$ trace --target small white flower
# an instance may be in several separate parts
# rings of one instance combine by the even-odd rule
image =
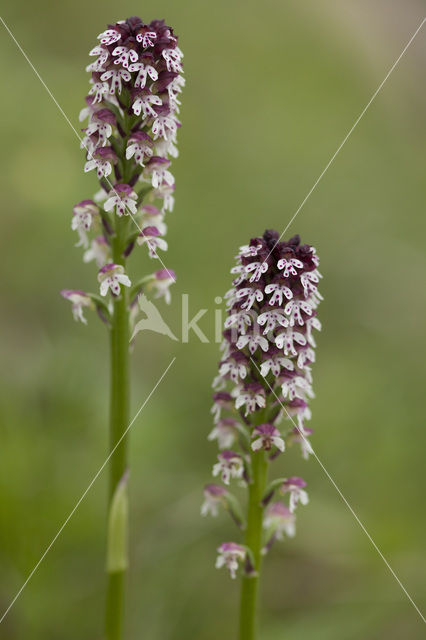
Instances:
[[[232,390],[232,394],[235,399],[235,408],[238,409],[244,406],[246,407],[245,416],[247,416],[258,408],[265,408],[265,393],[263,388],[259,385],[255,383],[251,383],[243,387],[237,386]]]
[[[236,439],[237,434],[236,425],[238,424],[237,421],[231,418],[223,418],[217,422],[215,426],[208,436],[208,440],[211,441],[217,440],[219,449],[229,449],[233,444]]]
[[[249,310],[253,305],[256,301],[260,303],[263,299],[263,289],[256,289],[252,287],[242,288],[237,290],[236,294],[236,298],[239,300],[243,298],[247,299],[241,304],[241,308]]]
[[[224,324],[225,328],[235,327],[240,334],[244,335],[246,332],[246,328],[252,325],[252,317],[248,312],[244,311],[237,311],[227,317]]]
[[[304,488],[306,486],[306,482],[302,478],[293,476],[285,480],[281,486],[280,490],[283,495],[289,492],[290,496],[289,503],[290,512],[293,514],[299,502],[303,505],[307,505],[309,501],[308,495]]]
[[[148,75],[155,82],[158,78],[158,73],[154,67],[150,65],[146,65],[142,62],[132,63],[129,67],[129,71],[134,72],[139,71],[135,81],[135,87],[141,89],[145,88]]]
[[[148,227],[156,227],[162,236],[166,235],[167,227],[164,221],[164,213],[160,211],[157,207],[148,204],[143,206],[142,206],[140,210],[141,214],[141,226],[142,230]]]
[[[278,429],[274,425],[265,423],[255,427],[251,436],[254,439],[251,445],[252,451],[257,451],[261,449],[270,450],[274,445],[279,451],[283,452],[285,448],[285,444]]]
[[[121,64],[125,68],[129,68],[129,61],[132,63],[136,63],[138,59],[138,54],[135,50],[126,48],[125,46],[119,46],[115,47],[112,53],[113,56],[119,56],[114,60],[114,64]]]
[[[140,33],[136,35],[136,40],[140,43],[141,43],[144,48],[146,48],[150,46],[154,46],[157,35],[155,32],[151,32],[149,31],[144,33]]]
[[[201,515],[203,516],[212,515],[212,517],[217,517],[219,510],[219,506],[224,503],[224,495],[228,492],[225,488],[219,485],[213,484],[208,484],[204,489],[204,497],[205,499],[201,507]]]
[[[252,262],[245,266],[245,271],[247,274],[253,272],[249,280],[251,283],[259,281],[263,274],[267,272],[268,268],[268,262]]]
[[[246,377],[248,370],[248,364],[246,359],[243,355],[238,352],[236,352],[229,357],[229,359],[221,362],[219,370],[219,374],[222,376],[230,375],[232,381],[236,383],[238,382],[239,378],[243,379]]]
[[[293,362],[289,359],[284,357],[278,352],[266,360],[262,362],[260,369],[262,377],[266,377],[271,370],[274,376],[278,376],[280,373],[282,368],[285,368],[290,371],[294,370],[294,366]]]
[[[243,562],[245,560],[247,551],[243,546],[232,542],[224,543],[217,549],[219,554],[215,563],[216,568],[220,568],[224,566],[229,570],[232,579],[236,579],[236,571],[238,570],[239,562]]]
[[[165,158],[153,157],[149,162],[145,168],[145,170],[148,175],[151,174],[152,178],[152,186],[157,189],[165,182],[167,185],[172,186],[174,185],[174,178],[168,169],[170,165],[170,161]]]
[[[93,303],[90,297],[85,292],[77,290],[62,290],[61,293],[62,296],[70,301],[72,305],[72,310],[73,316],[75,321],[80,321],[85,324],[87,324],[87,321],[83,314],[83,308],[93,308]]]
[[[179,154],[178,149],[176,145],[176,133],[174,133],[172,137],[170,135],[167,140],[159,138],[155,142],[155,149],[156,155],[164,157],[170,156],[174,158],[177,158]]]
[[[154,118],[157,116],[157,112],[155,110],[151,105],[155,105],[159,106],[162,105],[162,101],[160,97],[153,94],[145,94],[147,95],[137,96],[132,105],[133,112],[139,116],[143,110],[144,119],[150,117]]]
[[[309,455],[313,454],[313,449],[310,443],[308,438],[313,433],[312,429],[306,428],[304,425],[302,416],[298,415],[298,426],[293,429],[289,437],[289,442],[292,443],[296,442],[300,444],[303,459],[308,459]]]
[[[129,185],[123,183],[116,185],[110,193],[109,197],[104,204],[104,208],[107,212],[112,210],[115,208],[117,216],[122,217],[120,216],[132,214],[135,215],[137,211],[137,195]]]
[[[152,279],[147,285],[147,289],[155,289],[156,293],[155,298],[164,297],[167,304],[170,304],[171,301],[170,286],[176,282],[176,276],[173,270],[164,268],[157,271],[153,274]]]
[[[111,174],[112,170],[112,165],[109,159],[101,158],[98,157],[89,159],[85,164],[84,169],[86,173],[96,168],[98,179],[100,179],[103,177],[107,177]]]
[[[106,264],[110,260],[111,254],[110,248],[107,242],[103,236],[98,236],[91,241],[90,247],[83,255],[83,262],[87,263],[94,260],[99,268]]]
[[[173,49],[165,49],[161,52],[166,63],[167,69],[169,72],[178,73],[182,72],[183,70],[181,62],[183,55],[180,49],[177,47]]]
[[[305,336],[301,333],[296,331],[292,328],[288,327],[285,332],[281,333],[275,338],[275,342],[276,346],[280,349],[284,349],[284,354],[286,355],[297,356],[297,351],[294,346],[294,342],[300,345],[306,345],[306,340]]]
[[[288,327],[289,322],[281,309],[273,309],[262,313],[258,316],[257,321],[260,326],[265,326],[263,333],[265,335],[274,330],[277,326]]]
[[[240,455],[231,450],[224,450],[217,455],[219,461],[213,467],[213,476],[217,476],[220,475],[224,484],[229,485],[231,478],[242,478],[244,471],[244,467],[242,459]]]
[[[87,233],[91,228],[95,220],[99,215],[99,209],[92,200],[84,200],[73,207],[73,215],[71,223],[72,230],[77,231],[79,236],[80,242],[75,246],[82,246],[87,249],[88,245],[88,240]]]
[[[109,45],[113,44],[119,40],[121,39],[121,34],[114,29],[109,29],[98,35],[98,39],[100,39],[101,44]]]
[[[139,131],[129,138],[126,150],[126,159],[130,159],[134,156],[135,161],[139,166],[144,167],[144,158],[146,157],[150,158],[153,154],[152,145],[152,141],[147,134],[144,134],[144,132]]]
[[[304,289],[305,297],[312,293],[318,294],[316,285],[319,283],[319,278],[322,276],[316,268],[315,270],[306,272],[303,273],[300,278],[301,283]]]
[[[176,119],[172,116],[168,115],[158,115],[155,119],[152,128],[152,132],[154,136],[154,141],[160,137],[166,140],[175,136],[177,131],[177,123]]]
[[[102,101],[109,90],[109,86],[107,82],[94,82],[89,90],[89,95],[94,95],[93,103],[102,102]]]
[[[307,347],[300,350],[297,361],[297,365],[300,369],[304,369],[307,365],[315,362],[315,352],[311,347]]]
[[[149,256],[152,258],[158,258],[157,249],[160,249],[164,251],[168,250],[168,245],[166,241],[162,238],[160,232],[158,228],[154,226],[149,226],[144,228],[140,234],[138,235],[137,242],[140,245],[147,244],[149,252]]]
[[[269,344],[267,339],[261,335],[254,333],[249,335],[250,334],[241,335],[238,340],[236,345],[238,349],[242,349],[248,345],[249,351],[252,356],[259,346],[265,352],[269,349]]]
[[[89,53],[89,56],[99,56],[99,60],[98,61],[103,65],[107,60],[109,56],[109,52],[107,48],[100,45],[96,45]]]
[[[301,376],[295,376],[291,378],[284,381],[281,387],[282,393],[285,399],[293,400],[297,398],[304,400],[307,395],[311,397],[314,396],[310,385],[306,379]]]
[[[276,305],[283,306],[283,296],[289,300],[294,296],[290,288],[284,285],[274,284],[268,284],[265,288],[265,294],[273,293],[269,300],[269,305],[274,306]]]
[[[87,137],[97,134],[99,138],[99,142],[101,146],[106,146],[108,143],[108,139],[112,134],[112,126],[108,123],[97,121],[89,124],[85,131]]]
[[[295,517],[294,515],[287,506],[280,502],[275,502],[268,506],[263,523],[264,528],[267,529],[270,534],[274,535],[278,540],[282,540],[284,532],[289,537],[294,537],[296,532],[295,527]]]
[[[239,258],[244,257],[253,257],[257,256],[259,251],[263,248],[263,245],[259,243],[256,246],[244,245],[239,248],[239,253],[237,257]]]
[[[127,69],[121,68],[117,69],[108,70],[100,76],[100,80],[105,82],[106,81],[111,80],[110,85],[109,92],[112,96],[118,89],[118,93],[121,94],[122,88],[122,81],[130,82],[131,76],[130,72]]]
[[[303,269],[303,264],[300,260],[293,258],[288,259],[284,258],[278,261],[277,265],[278,269],[282,270],[284,278],[288,278],[290,275],[297,276],[297,269]]]
[[[170,185],[165,182],[159,185],[160,186],[152,191],[152,197],[163,199],[162,213],[168,211],[172,212],[174,207],[174,195],[173,197],[175,187],[174,184]]]
[[[296,323],[303,327],[304,324],[304,320],[302,312],[310,316],[312,315],[312,308],[308,301],[304,300],[300,300],[292,299],[286,305],[284,310],[286,314],[290,316],[289,322],[290,326],[294,326]]]
[[[314,337],[311,330],[315,329],[319,331],[321,330],[322,326],[320,322],[317,317],[312,317],[307,319],[305,323],[306,329],[306,333],[307,339],[310,345],[315,348],[316,344]]]
[[[108,263],[99,270],[98,277],[98,281],[100,284],[100,295],[105,297],[109,289],[117,297],[120,293],[120,285],[123,285],[127,287],[131,287],[131,281],[125,273],[123,266],[112,263]]]

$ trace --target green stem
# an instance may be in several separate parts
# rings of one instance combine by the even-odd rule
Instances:
[[[244,575],[242,579],[240,613],[240,631],[239,636],[240,640],[255,640],[257,633],[257,606],[259,583],[259,578],[262,557],[261,549],[263,511],[261,500],[266,487],[268,464],[264,451],[251,452],[252,481],[249,485],[249,497],[247,525],[245,539],[245,545],[251,549],[253,555],[255,576]]]
[[[128,294],[126,288],[122,286],[120,296],[113,301],[113,311],[111,324],[110,341],[111,384],[110,393],[110,451],[117,447],[111,457],[109,464],[109,508],[115,491],[127,468],[128,435],[123,436],[129,424],[129,325]],[[124,601],[125,571],[108,572],[108,581],[106,611],[106,640],[121,640],[122,636]],[[116,234],[113,240],[113,259],[115,263],[125,265],[125,261],[122,256],[127,220],[123,218],[116,221]]]

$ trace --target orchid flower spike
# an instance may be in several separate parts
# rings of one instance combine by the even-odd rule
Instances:
[[[322,297],[317,289],[321,277],[317,252],[312,246],[301,243],[299,235],[282,242],[277,231],[266,230],[262,237],[254,238],[240,249],[231,272],[233,276],[232,288],[226,293],[227,309],[218,375],[214,379],[213,413],[214,427],[207,439],[217,442],[219,452],[212,474],[221,479],[224,485],[207,485],[204,495],[203,514],[217,515],[221,503],[232,514],[245,512],[231,492],[234,484],[246,486],[248,495],[247,522],[244,544],[224,543],[219,547],[218,567],[227,566],[233,578],[242,566],[243,578],[243,604],[251,587],[244,587],[244,579],[255,580],[259,572],[261,556],[269,551],[275,541],[293,537],[295,533],[296,507],[309,503],[305,480],[296,475],[267,481],[268,471],[274,461],[282,459],[288,447],[296,442],[300,444],[303,459],[313,453],[309,440],[313,430],[306,425],[311,417],[310,402],[314,396],[312,371],[316,348],[315,332],[322,328],[317,313]],[[271,500],[277,491],[287,502]]]

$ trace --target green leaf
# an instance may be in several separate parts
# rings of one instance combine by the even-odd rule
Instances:
[[[107,546],[107,564],[106,568],[109,573],[124,571],[128,568],[128,510],[129,512],[127,487],[128,475],[127,471],[118,484],[112,499],[109,514],[108,523]]]

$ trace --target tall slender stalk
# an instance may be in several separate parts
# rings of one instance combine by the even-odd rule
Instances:
[[[130,395],[129,382],[129,315],[127,299],[127,291],[123,288],[120,297],[114,300],[110,336],[110,435],[110,452],[116,447],[110,461],[109,472],[109,510],[111,509],[112,501],[120,481],[126,472],[128,464],[128,435],[123,436],[129,424],[129,399]],[[116,571],[108,571],[108,578],[106,612],[106,640],[120,640],[122,636],[122,625],[124,606],[125,570],[121,569]],[[116,235],[113,241],[113,258],[115,263],[125,265],[125,260],[122,255],[123,251],[122,236],[128,222],[126,218],[116,219]]]
[[[240,614],[240,625],[239,636],[240,640],[255,640],[257,631],[257,606],[262,555],[261,550],[262,525],[264,507],[260,504],[266,488],[268,464],[264,451],[251,452],[252,481],[249,487],[247,527],[245,537],[245,545],[252,550],[255,575],[243,575],[241,587]]]

